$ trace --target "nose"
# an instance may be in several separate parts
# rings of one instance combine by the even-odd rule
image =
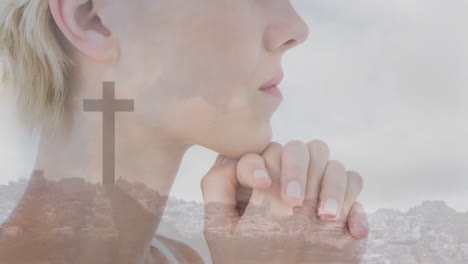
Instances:
[[[305,41],[309,35],[309,27],[293,7],[290,1],[281,1],[288,6],[279,7],[275,10],[279,10],[273,15],[273,22],[269,24],[265,32],[265,48],[270,52],[279,52],[281,54]]]

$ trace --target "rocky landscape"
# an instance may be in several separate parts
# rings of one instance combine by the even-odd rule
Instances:
[[[433,264],[459,264],[468,263],[468,212],[458,212],[450,208],[442,201],[426,201],[404,212],[393,209],[380,209],[376,212],[368,215],[370,227],[366,253],[362,262],[368,264],[411,264],[416,263]],[[203,204],[195,202],[169,198],[160,228],[157,232],[184,242],[198,249],[205,243],[202,234],[203,217],[204,211]],[[27,184],[26,179],[18,182],[12,182],[8,185],[0,185],[0,223],[5,220],[21,198]],[[207,259],[206,252],[199,252]]]

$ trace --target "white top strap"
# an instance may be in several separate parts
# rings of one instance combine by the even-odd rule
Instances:
[[[165,256],[169,261],[172,264],[179,264],[179,262],[175,256],[169,248],[161,241],[155,236],[154,236],[151,243],[152,246],[160,250]]]

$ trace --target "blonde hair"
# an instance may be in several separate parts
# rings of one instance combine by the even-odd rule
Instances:
[[[64,109],[67,81],[71,72],[72,62],[67,53],[67,45],[65,39],[55,23],[50,11],[48,0],[0,0],[0,62],[3,63],[4,72],[0,80],[6,84],[13,93],[20,116],[23,120],[25,125],[31,132],[37,129],[54,131],[58,127]]]

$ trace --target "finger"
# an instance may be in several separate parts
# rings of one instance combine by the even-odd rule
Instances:
[[[271,185],[271,179],[269,175],[268,171],[265,166],[265,162],[262,156],[255,153],[250,153],[242,156],[239,161],[237,165],[237,178],[240,185],[237,186],[236,193],[237,206],[236,208],[238,211],[241,217],[244,213],[246,208],[252,196],[253,190],[267,190]]]
[[[341,217],[345,219],[347,218],[351,209],[351,208],[354,204],[362,190],[363,186],[363,182],[362,178],[360,174],[354,171],[348,171],[347,174],[347,188],[342,208],[341,213],[343,214],[339,217]]]
[[[281,167],[281,153],[284,147],[279,143],[275,142],[271,142],[265,150],[261,155],[264,161],[265,161],[265,165],[267,169],[271,176],[272,180],[275,178],[279,180],[280,179]]]
[[[265,161],[265,165],[271,177],[271,187],[266,191],[254,189],[249,202],[245,210],[245,215],[254,215],[258,213],[258,211],[263,212],[264,206],[268,207],[267,212],[269,216],[288,216],[292,215],[292,207],[285,203],[282,198],[280,191],[281,191],[281,154],[284,147],[279,143],[275,142],[271,142],[261,155]]]
[[[319,196],[319,203],[318,214],[321,220],[326,221],[334,221],[339,218],[339,214],[344,201],[344,199],[347,187],[347,178],[346,171],[344,167],[340,162],[336,161],[329,161],[326,167],[325,172],[321,185],[321,190]]]
[[[330,155],[329,147],[326,143],[320,140],[312,140],[306,144],[308,148],[309,152],[309,163],[308,174],[307,178],[305,199],[309,200],[313,203],[313,207],[317,208],[318,199],[321,188],[321,184]]]
[[[239,182],[242,186],[260,190],[267,190],[271,185],[271,179],[267,169],[266,170],[265,162],[262,156],[254,153],[250,153],[242,156],[239,161],[237,165],[237,176]]]
[[[364,209],[360,203],[356,201],[351,208],[348,220],[348,227],[352,236],[353,236],[358,239],[362,239],[367,238],[369,231],[369,226],[367,216]]]
[[[288,143],[283,149],[281,156],[281,194],[285,202],[292,206],[301,206],[303,205],[305,190],[305,185],[307,181],[307,175],[309,164],[309,152],[307,146],[301,141],[294,140]]]
[[[276,142],[271,142],[264,151],[261,155],[265,165],[266,169],[269,173],[271,183],[268,190],[264,190],[254,189],[250,198],[249,205],[255,206],[259,206],[264,205],[265,201],[271,202],[271,196],[275,195],[275,194],[279,197],[280,190],[279,186],[280,186],[281,160],[281,153],[283,146]]]
[[[245,187],[239,184],[236,189],[236,209],[238,212],[239,216],[241,216],[244,214],[245,210],[248,205],[252,195],[254,189],[248,188],[250,187]]]
[[[226,226],[238,220],[238,213],[236,209],[236,187],[238,183],[236,174],[237,160],[219,155],[213,166],[202,179],[201,186],[203,197],[205,204],[205,230],[217,230],[217,228]]]
[[[201,184],[202,193],[205,203],[220,203],[228,205],[235,205],[235,189],[238,183],[236,173],[237,166],[237,162],[235,159],[228,157],[222,157],[219,155],[211,169],[208,172],[202,179]]]

